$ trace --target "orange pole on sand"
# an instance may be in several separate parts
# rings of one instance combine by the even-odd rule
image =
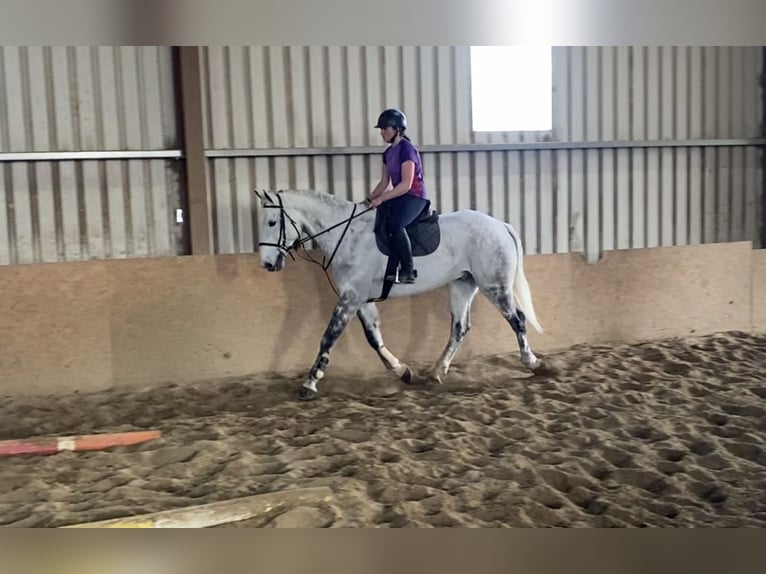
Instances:
[[[135,431],[111,433],[88,435],[44,438],[34,438],[0,441],[0,456],[28,455],[51,455],[63,451],[85,451],[102,450],[119,446],[131,446],[161,437],[161,432],[157,430],[150,431]]]

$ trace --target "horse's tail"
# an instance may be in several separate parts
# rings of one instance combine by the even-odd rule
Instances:
[[[535,309],[533,305],[531,292],[524,271],[523,261],[524,255],[521,239],[510,224],[505,223],[507,229],[515,245],[517,256],[517,260],[516,271],[513,283],[513,288],[517,303],[526,317],[526,319],[539,333],[543,334],[543,329],[536,317]]]

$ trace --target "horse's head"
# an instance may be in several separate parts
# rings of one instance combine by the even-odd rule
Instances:
[[[300,237],[299,229],[296,223],[285,210],[283,199],[280,193],[272,195],[266,192],[254,191],[262,203],[259,212],[259,239],[258,243],[262,267],[269,271],[279,271],[283,269],[286,256],[290,248]]]

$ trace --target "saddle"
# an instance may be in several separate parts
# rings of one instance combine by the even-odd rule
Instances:
[[[413,257],[420,257],[432,254],[439,246],[441,237],[439,221],[439,213],[431,208],[431,204],[428,200],[423,209],[413,222],[405,227],[411,242]],[[385,255],[391,257],[392,253],[389,247],[386,232],[386,212],[377,209],[374,230],[378,249]]]
[[[440,244],[441,234],[439,219],[439,214],[436,210],[431,208],[431,202],[427,201],[423,209],[413,222],[405,227],[411,243],[413,258],[421,257],[429,255],[436,251]],[[390,249],[386,232],[386,211],[377,209],[374,230],[377,246],[380,252],[388,257],[385,275],[394,275],[399,262]],[[394,281],[384,280],[383,289],[380,297],[376,299],[371,299],[370,302],[378,302],[386,300]]]

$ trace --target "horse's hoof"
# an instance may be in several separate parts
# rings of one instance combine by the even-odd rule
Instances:
[[[426,384],[437,385],[441,385],[443,382],[441,376],[437,374],[432,373],[427,376],[425,380]]]
[[[429,375],[423,375],[413,372],[411,377],[408,383],[408,386],[413,387],[425,387],[429,386],[433,383]]]
[[[530,369],[535,376],[556,376],[560,374],[561,370],[560,365],[557,365],[548,359],[540,359],[534,367],[530,367]]]
[[[316,399],[318,395],[318,392],[302,385],[297,391],[297,396],[298,400],[303,401],[308,401]]]
[[[404,372],[401,376],[400,378],[404,383],[408,384],[412,384],[414,376],[412,371],[409,367],[405,367],[405,371]]]

